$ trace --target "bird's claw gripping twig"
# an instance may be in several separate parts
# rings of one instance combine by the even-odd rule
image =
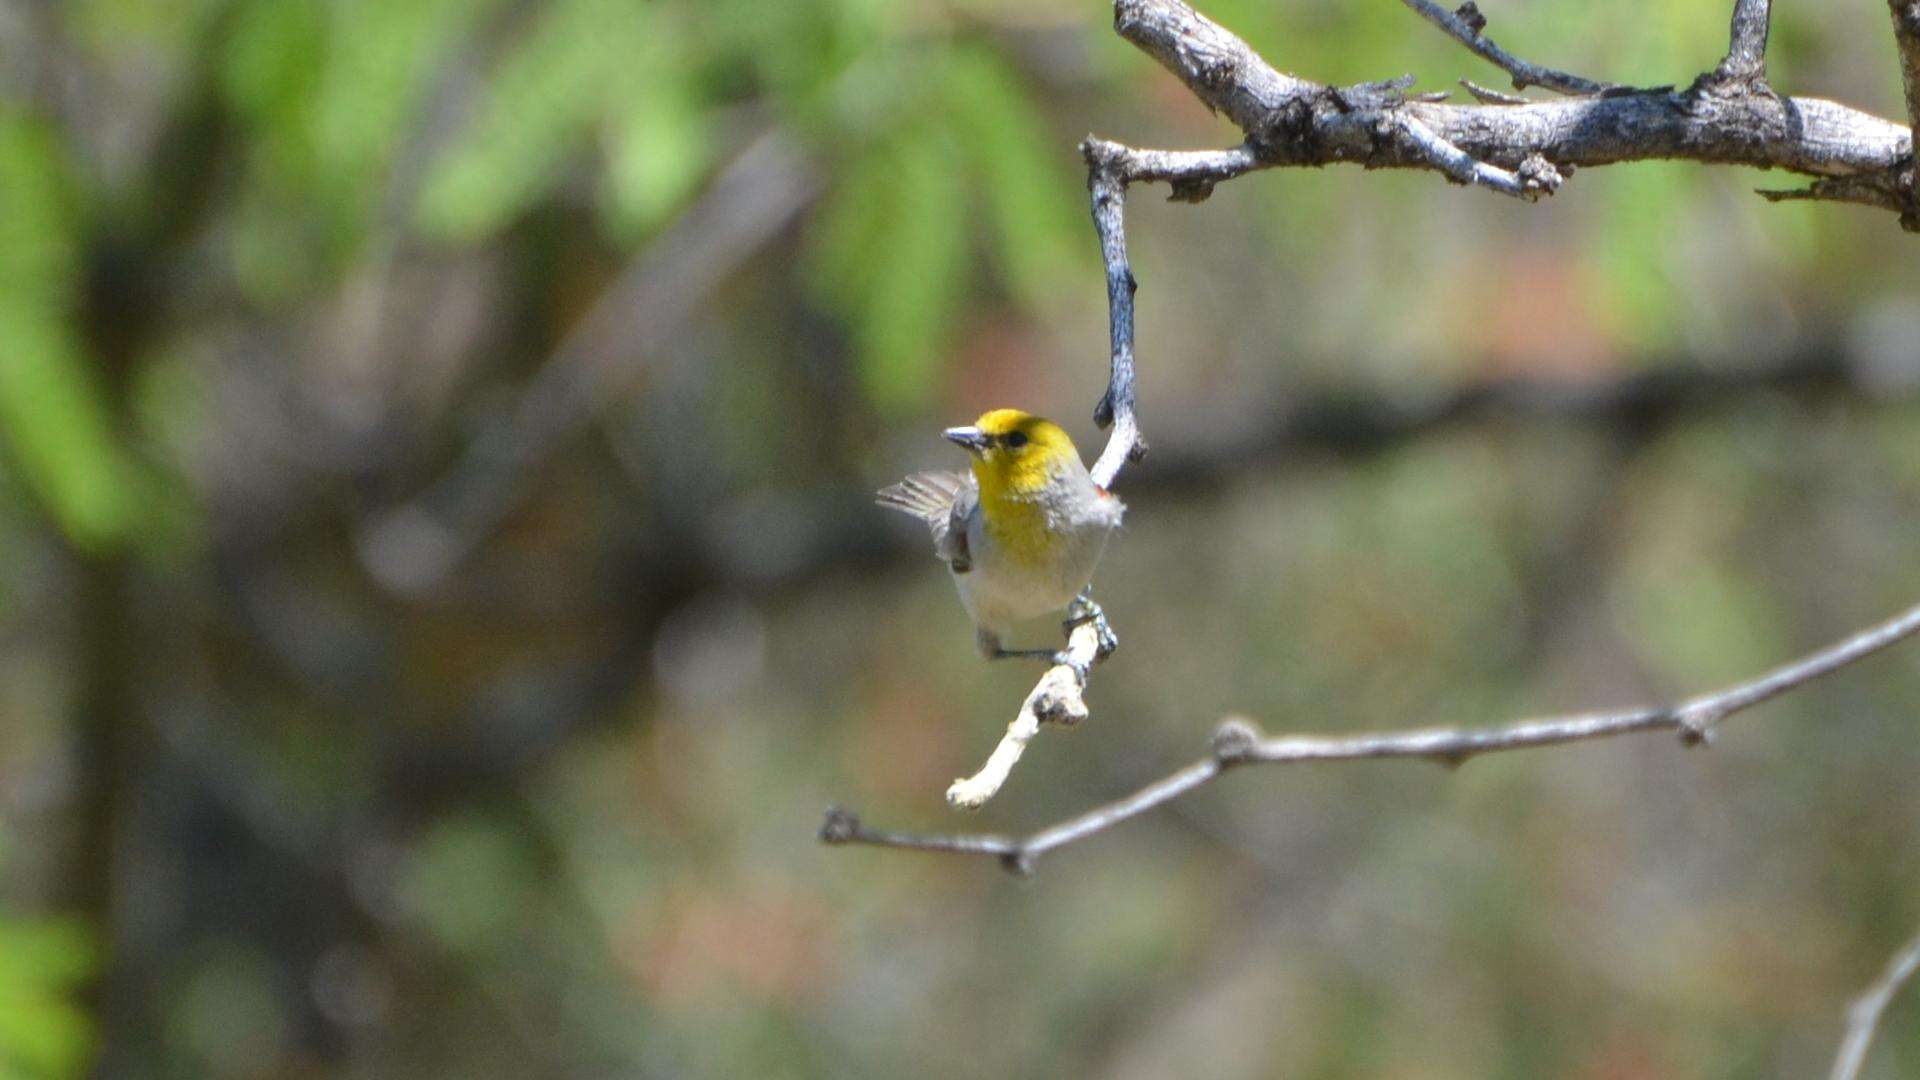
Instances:
[[[1092,624],[1097,636],[1097,659],[1103,661],[1118,648],[1118,639],[1099,604],[1093,600],[1090,589],[1081,592],[1068,606],[1067,617],[1063,623],[1063,633],[1070,638],[1074,630],[1083,625]]]
[[[1086,591],[1070,603],[1063,628],[1067,639],[1063,650],[995,650],[989,654],[994,658],[1046,659],[1051,665],[1024,701],[1020,710],[986,763],[975,775],[954,781],[947,792],[947,800],[955,809],[976,810],[996,794],[1024,752],[1026,745],[1046,723],[1072,726],[1089,715],[1084,696],[1092,667],[1114,650],[1118,642],[1102,611]]]

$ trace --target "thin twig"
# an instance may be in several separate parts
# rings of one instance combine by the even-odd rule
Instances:
[[[1202,202],[1214,185],[1260,168],[1261,162],[1256,148],[1250,142],[1223,150],[1179,151],[1136,148],[1090,135],[1080,146],[1089,168],[1113,175],[1126,184],[1138,182],[1166,182],[1173,188],[1172,201]]]
[[[1915,127],[1920,127],[1920,0],[1888,0],[1900,59],[1904,91],[1910,117]]]
[[[1614,84],[1600,82],[1533,64],[1515,57],[1497,45],[1482,33],[1486,21],[1471,0],[1456,11],[1450,11],[1429,0],[1402,0],[1407,5],[1479,56],[1509,73],[1515,90],[1537,85],[1565,95],[1586,95],[1597,94],[1614,88]]]
[[[1019,839],[995,834],[928,835],[868,829],[853,813],[837,808],[829,810],[819,836],[825,842],[996,855],[1011,869],[1024,872],[1040,854],[1104,830],[1206,784],[1234,765],[1420,757],[1453,766],[1479,754],[1519,750],[1656,730],[1677,730],[1688,744],[1700,742],[1714,723],[1859,661],[1920,631],[1920,605],[1888,620],[1746,682],[1674,705],[1523,721],[1492,728],[1436,728],[1347,736],[1264,736],[1251,722],[1227,719],[1215,730],[1209,755],[1124,798]]]
[[[1900,62],[1904,92],[1911,128],[1916,133],[1916,145],[1920,145],[1920,0],[1888,0]],[[1895,183],[1897,204],[1902,226],[1909,231],[1920,232],[1920,198],[1916,198],[1915,164],[1910,153],[1904,167],[1899,170]]]
[[[1528,201],[1553,193],[1563,181],[1562,174],[1538,154],[1528,158],[1517,171],[1511,171],[1479,161],[1411,116],[1398,112],[1390,114],[1388,129],[1401,135],[1425,158],[1455,181],[1463,184],[1483,186],[1495,191]]]
[[[1890,183],[1883,177],[1856,176],[1818,179],[1803,189],[1756,189],[1756,193],[1770,202],[1811,201],[1846,202],[1888,210],[1902,214],[1902,225],[1912,231],[1907,221],[1911,197],[1910,184],[1906,186],[1907,195],[1902,195],[1903,186],[1899,180]]]
[[[1486,105],[1504,105],[1509,106],[1529,104],[1529,99],[1523,96],[1506,93],[1486,87],[1467,79],[1463,78],[1458,81],[1476,100]]]
[[[998,792],[1024,753],[1026,746],[1046,722],[1074,725],[1090,714],[1083,698],[1092,666],[1105,658],[1111,647],[1104,622],[1088,620],[1070,631],[1063,663],[1054,664],[1041,676],[993,752],[975,775],[953,781],[945,798],[954,809],[971,810],[980,808]]]
[[[1847,1031],[1830,1075],[1831,1080],[1854,1080],[1859,1075],[1883,1014],[1892,1001],[1920,969],[1920,935],[1917,935],[1892,957],[1878,980],[1857,999],[1849,1010]]]
[[[1770,0],[1736,0],[1731,20],[1729,50],[1714,73],[1720,80],[1763,80],[1766,74],[1766,57],[1770,19]]]
[[[1110,321],[1110,374],[1108,386],[1095,408],[1094,418],[1099,427],[1113,429],[1105,448],[1091,469],[1095,484],[1110,488],[1124,463],[1142,458],[1146,449],[1135,414],[1134,328],[1133,295],[1138,286],[1129,265],[1124,228],[1124,203],[1128,179],[1122,147],[1090,138],[1082,143],[1082,153],[1088,163],[1091,210],[1104,262]]]

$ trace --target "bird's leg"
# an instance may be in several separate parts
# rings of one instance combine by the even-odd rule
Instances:
[[[1118,640],[1100,606],[1093,600],[1090,586],[1081,591],[1068,606],[1066,619],[1063,623],[1063,632],[1070,636],[1079,626],[1092,623],[1097,635],[1097,657],[1103,660],[1117,649]]]
[[[1068,605],[1066,618],[1062,624],[1063,634],[1069,637],[1081,626],[1091,624],[1096,632],[1096,661],[1103,660],[1118,648],[1118,640],[1100,606],[1093,600],[1090,587],[1081,591]],[[1034,649],[1011,650],[1001,647],[998,636],[979,629],[975,640],[988,660],[1019,659],[1044,661],[1052,665],[1071,667],[1084,685],[1092,665],[1076,662],[1066,647],[1058,650]]]
[[[1084,685],[1089,671],[1088,666],[1076,662],[1068,650],[1028,649],[1012,650],[1001,648],[996,645],[985,654],[988,660],[1022,659],[1027,660],[1039,660],[1053,666],[1068,666],[1074,670],[1080,683]]]
[[[1042,649],[1025,649],[1011,650],[1002,648],[990,653],[987,658],[993,660],[1019,659],[1044,661],[1050,664],[1059,664],[1070,663],[1065,651]]]
[[[1042,660],[1051,663],[1064,663],[1063,654],[1051,650],[1039,649],[1012,650],[1003,648],[999,634],[984,627],[976,627],[976,645],[981,655],[989,661],[1008,659]]]

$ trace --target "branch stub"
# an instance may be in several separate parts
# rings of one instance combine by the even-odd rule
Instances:
[[[1219,723],[1210,739],[1210,750],[1215,760],[1224,767],[1250,760],[1262,737],[1260,731],[1252,722],[1240,717],[1231,717]]]
[[[860,831],[860,823],[856,814],[838,806],[830,806],[826,812],[824,820],[818,834],[820,841],[829,844],[843,844],[856,840]]]

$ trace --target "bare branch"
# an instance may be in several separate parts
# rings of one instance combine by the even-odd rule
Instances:
[[[1056,722],[1071,726],[1089,715],[1083,697],[1091,667],[1110,653],[1113,641],[1103,622],[1096,619],[1080,624],[1067,636],[1066,661],[1049,668],[1024,700],[1019,711],[986,763],[974,776],[957,780],[948,788],[947,802],[956,809],[979,809],[997,793],[1043,723]]]
[[[1173,187],[1173,201],[1197,202],[1205,199],[1214,185],[1262,167],[1256,149],[1248,143],[1219,151],[1172,151],[1134,148],[1090,135],[1080,146],[1091,170],[1103,172],[1126,184],[1137,182],[1164,182]]]
[[[1591,95],[1615,88],[1613,84],[1594,81],[1527,62],[1505,51],[1484,35],[1485,19],[1471,0],[1452,13],[1430,0],[1403,0],[1404,3],[1482,58],[1506,71],[1511,77],[1514,90],[1522,90],[1530,86],[1539,86],[1565,95]]]
[[[1216,183],[1234,178],[1260,166],[1257,155],[1249,144],[1220,151],[1170,151],[1133,148],[1089,135],[1080,146],[1088,167],[1091,208],[1105,266],[1110,318],[1110,375],[1108,387],[1095,408],[1094,420],[1101,428],[1113,427],[1108,443],[1090,471],[1096,484],[1110,488],[1125,462],[1141,460],[1147,449],[1135,416],[1134,326],[1133,295],[1138,286],[1128,262],[1124,225],[1124,204],[1127,185],[1137,181],[1168,182],[1175,201],[1200,202],[1208,197]]]
[[[1902,226],[1911,229],[1905,216],[1909,211],[1911,188],[1910,172],[1904,179],[1899,177],[1891,184],[1878,177],[1838,177],[1821,179],[1802,189],[1757,189],[1756,193],[1771,202],[1804,201],[1848,202],[1903,213]]]
[[[1904,94],[1912,129],[1920,132],[1920,0],[1888,0],[1895,38],[1900,57]],[[1909,231],[1920,231],[1920,199],[1916,199],[1914,163],[1910,152],[1908,161],[1897,178],[1897,201],[1903,227]]]
[[[1115,32],[1150,55],[1180,78],[1203,103],[1223,114],[1251,137],[1269,128],[1276,116],[1325,90],[1320,85],[1277,72],[1242,40],[1180,0],[1116,0],[1114,7]]]
[[[1435,142],[1405,135],[1409,119],[1477,163],[1514,173],[1535,156],[1564,174],[1570,169],[1660,158],[1777,168],[1818,178],[1845,178],[1846,188],[1816,185],[1801,197],[1882,204],[1903,198],[1898,172],[1911,157],[1913,137],[1909,128],[1824,99],[1780,96],[1767,88],[1750,62],[1764,56],[1767,5],[1757,0],[1740,0],[1726,78],[1718,70],[1687,89],[1608,90],[1597,95],[1557,101],[1464,105],[1409,99],[1393,83],[1334,88],[1277,71],[1231,32],[1179,0],[1115,0],[1115,29],[1177,76],[1203,102],[1243,129],[1260,168],[1350,163],[1376,168],[1425,168],[1459,179],[1462,172],[1457,155],[1434,152]],[[1476,169],[1473,182],[1512,194],[1512,183]],[[1868,187],[1883,193],[1878,201],[1862,197]]]
[[[1719,80],[1763,81],[1766,73],[1766,56],[1770,19],[1770,0],[1736,0],[1731,22],[1729,50],[1714,73]]]
[[[1101,428],[1114,427],[1107,444],[1091,470],[1095,484],[1110,488],[1125,462],[1143,457],[1146,448],[1135,417],[1134,329],[1133,296],[1138,285],[1129,265],[1124,228],[1124,205],[1127,182],[1125,147],[1090,138],[1082,143],[1082,152],[1089,165],[1089,187],[1093,220],[1099,237],[1109,303],[1110,325],[1110,377],[1107,389],[1096,405],[1094,419]],[[1211,180],[1197,190],[1210,191]]]
[[[1531,201],[1556,190],[1562,182],[1561,174],[1540,155],[1529,156],[1518,171],[1510,171],[1478,161],[1413,117],[1396,112],[1389,114],[1388,128],[1408,140],[1425,159],[1460,184],[1483,186],[1500,193]]]
[[[1904,90],[1910,118],[1916,126],[1920,126],[1920,3],[1915,0],[1888,0],[1900,58]]]
[[[1458,81],[1472,96],[1485,105],[1525,105],[1529,103],[1529,98],[1494,90],[1463,78]]]
[[[1892,1001],[1920,969],[1920,936],[1915,936],[1891,959],[1879,979],[1856,1000],[1849,1011],[1847,1031],[1830,1075],[1831,1080],[1854,1080],[1859,1075],[1883,1014]]]
[[[1669,706],[1531,720],[1485,729],[1436,728],[1347,736],[1264,736],[1250,722],[1230,718],[1216,729],[1209,755],[1124,798],[1020,839],[996,835],[925,835],[868,829],[850,811],[831,809],[819,835],[824,842],[997,855],[1011,869],[1025,872],[1040,854],[1112,827],[1207,783],[1235,765],[1419,757],[1453,766],[1479,754],[1527,749],[1656,730],[1678,731],[1685,743],[1697,743],[1720,720],[1859,661],[1920,631],[1920,606],[1914,607],[1819,651],[1743,683]]]

